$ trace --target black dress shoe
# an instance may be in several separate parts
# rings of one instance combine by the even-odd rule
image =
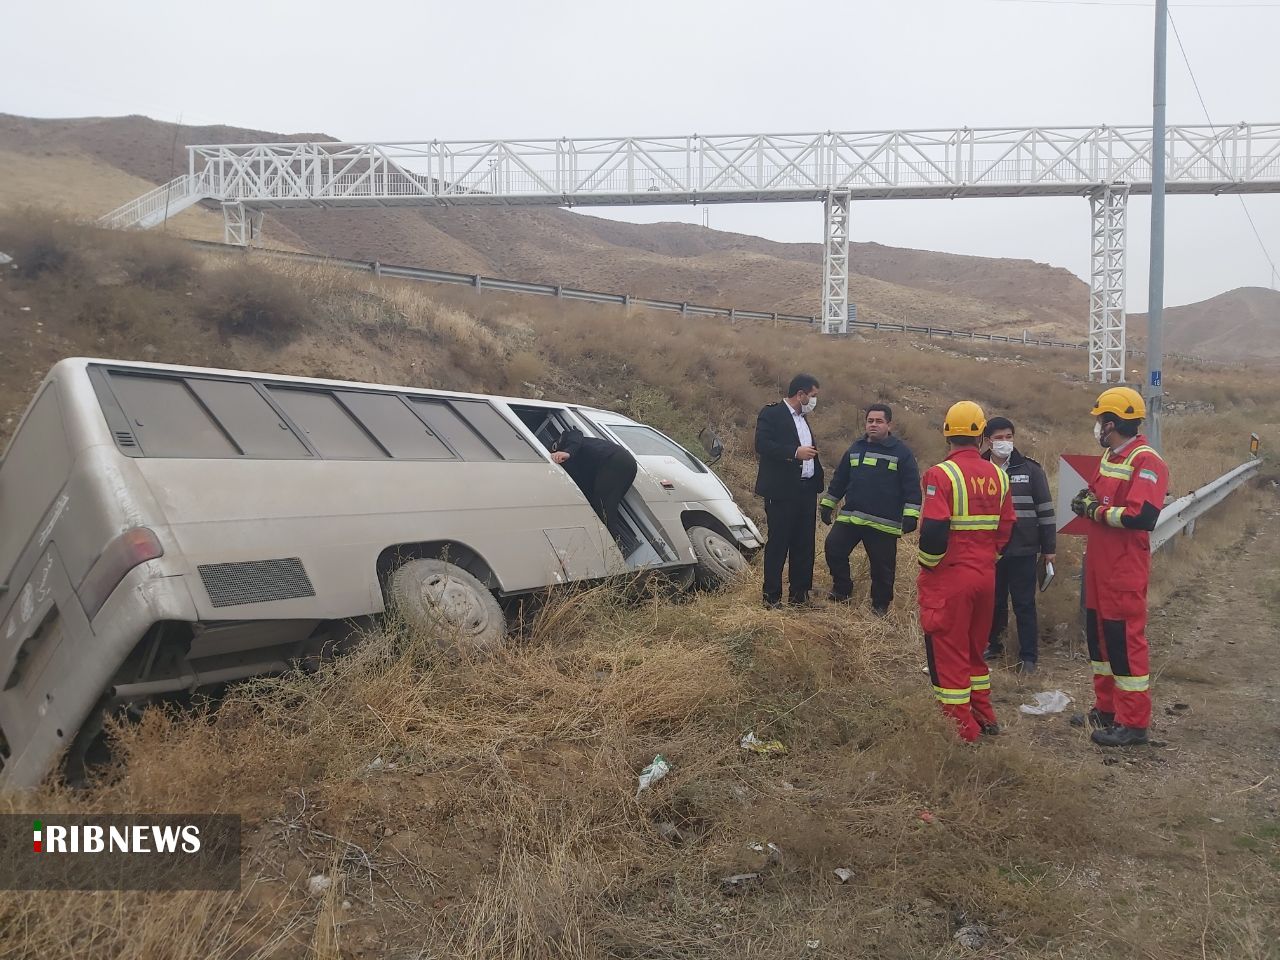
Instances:
[[[1003,655],[1003,648],[989,645],[983,653],[983,658],[985,662],[992,662],[1001,659]]]
[[[1089,726],[1098,729],[1105,729],[1115,725],[1115,713],[1101,711],[1096,707],[1092,707],[1087,715],[1077,714],[1073,715],[1070,721],[1071,725],[1077,727],[1084,727],[1087,721]]]
[[[1115,725],[1107,728],[1096,730],[1092,733],[1091,738],[1094,743],[1106,747],[1126,747],[1149,744],[1147,728],[1136,728],[1119,725]]]
[[[851,603],[853,599],[851,595],[842,595],[832,592],[827,595],[827,600],[832,603],[841,604],[847,604]]]
[[[993,722],[989,723],[982,723],[980,727],[981,735],[996,736],[1001,733],[1001,729],[998,723]]]
[[[763,598],[763,607],[768,610],[777,610],[782,608],[782,604],[780,600],[774,600],[767,598]]]

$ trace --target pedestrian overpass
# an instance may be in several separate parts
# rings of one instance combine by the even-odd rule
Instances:
[[[1107,382],[1124,380],[1127,199],[1151,191],[1151,127],[1102,125],[1089,127],[973,128],[796,134],[351,143],[299,142],[190,146],[188,172],[102,217],[104,226],[147,229],[203,200],[221,204],[228,243],[249,244],[260,233],[263,211],[294,208],[473,206],[607,206],[821,201],[825,219],[821,327],[827,334],[848,332],[849,217],[854,199],[1080,196],[1089,200],[1091,216],[1090,378]],[[1168,126],[1165,187],[1168,194],[1280,193],[1280,124]]]

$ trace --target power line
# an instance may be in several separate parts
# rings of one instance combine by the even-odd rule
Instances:
[[[1217,135],[1215,126],[1211,118],[1197,78],[1192,67],[1174,19],[1170,11],[1169,22],[1199,101],[1207,123],[1216,140]],[[1237,197],[1263,254],[1271,269],[1271,278],[1274,286],[1277,268],[1259,231],[1243,196],[1237,192]],[[1223,145],[1219,142],[1219,149],[1222,153],[1224,162],[1228,162]]]

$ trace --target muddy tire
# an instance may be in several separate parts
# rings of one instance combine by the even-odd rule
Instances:
[[[437,559],[416,559],[403,564],[392,573],[387,585],[387,595],[391,606],[411,628],[429,632],[443,649],[453,649],[472,654],[493,652],[503,645],[508,623],[494,595],[474,576],[456,565]]]
[[[692,526],[687,531],[697,562],[694,569],[696,584],[707,589],[718,589],[735,580],[748,566],[746,560],[733,542],[715,531],[701,526]]]

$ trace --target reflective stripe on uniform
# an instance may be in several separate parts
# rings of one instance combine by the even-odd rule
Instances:
[[[918,550],[918,562],[925,567],[932,568],[937,566],[942,560],[945,554],[930,554],[922,550]]]
[[[1150,680],[1149,675],[1135,676],[1127,676],[1115,675],[1114,679],[1117,689],[1127,692],[1144,692],[1148,691],[1150,684]]]
[[[969,704],[971,697],[970,688],[946,688],[934,685],[933,689],[936,697],[941,703],[949,705],[960,705]]]
[[[1035,504],[1034,497],[1029,495],[1013,495],[1012,500],[1015,505],[1023,505],[1034,506]]]
[[[1015,509],[1015,516],[1020,519],[1038,518],[1038,512],[1034,509]]]
[[[943,461],[938,465],[948,476],[951,482],[952,490],[952,517],[964,517],[968,515],[968,498],[963,474],[957,465],[950,461]]]
[[[1112,670],[1109,662],[1103,661],[1090,661],[1094,676],[1112,676]]]
[[[1000,519],[998,515],[973,515],[969,516],[952,517],[949,528],[959,530],[989,530],[993,531],[998,529]]]
[[[1112,507],[1105,510],[1104,515],[1105,522],[1109,525],[1115,527],[1121,527],[1124,510],[1124,507]]]
[[[819,502],[821,507],[834,509],[837,504],[835,500],[827,496],[823,496]]]
[[[987,690],[991,689],[991,679],[989,674],[979,676],[975,676],[971,677],[971,688],[976,691]]]
[[[884,518],[854,510],[842,510],[837,519],[840,522],[869,527],[876,530],[896,535],[901,535],[903,531],[900,523]]]
[[[921,509],[919,505],[909,504],[904,507],[903,514],[904,518],[909,517],[919,518],[921,515]]]

